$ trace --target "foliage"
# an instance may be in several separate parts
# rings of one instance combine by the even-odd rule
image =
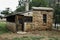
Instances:
[[[0,22],[0,34],[7,33],[10,31],[6,28],[6,23],[4,22]]]
[[[47,5],[47,4],[46,0],[32,0],[32,2],[30,2],[29,6],[30,4],[29,8],[30,10],[32,6],[38,7],[42,7],[42,6],[46,7]],[[25,11],[25,5],[23,6],[19,5],[17,6],[21,6],[15,10],[18,12]]]
[[[56,15],[60,15],[60,7],[56,6],[55,9],[55,11]]]
[[[6,16],[7,15],[11,15],[13,13],[8,11],[10,11],[10,8],[7,8],[0,13]]]
[[[1,20],[2,18],[2,16],[0,16]]]
[[[54,18],[56,23],[60,23],[60,6],[58,5],[56,5],[54,9],[55,9],[54,15],[55,13],[54,17],[55,16]]]
[[[4,10],[4,11],[1,12],[1,14],[8,15],[9,13],[9,12]]]
[[[25,7],[23,6],[21,6],[14,11],[18,12],[22,11],[20,12],[25,11]]]
[[[41,7],[46,7],[47,5],[47,4],[46,0],[32,0],[32,6]]]

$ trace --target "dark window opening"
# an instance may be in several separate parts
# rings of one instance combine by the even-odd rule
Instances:
[[[22,18],[18,19],[20,24],[24,23],[23,22]]]
[[[10,16],[8,17],[7,18],[7,22],[15,22],[15,16]]]
[[[25,16],[24,19],[25,22],[32,22],[32,17],[30,16]]]
[[[47,21],[47,15],[45,14],[43,14],[43,22],[46,23]]]

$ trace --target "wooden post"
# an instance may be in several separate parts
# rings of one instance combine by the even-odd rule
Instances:
[[[15,15],[15,19],[16,27],[16,33],[18,30],[18,17],[19,16]]]

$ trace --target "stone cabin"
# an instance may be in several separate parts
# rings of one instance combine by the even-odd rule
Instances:
[[[52,8],[42,7],[32,7],[32,11],[23,12],[19,12],[11,15],[6,16],[7,23],[6,21],[7,25],[7,28],[10,30],[14,32],[23,31],[29,31],[42,30],[48,30],[52,29],[53,19],[53,9]]]

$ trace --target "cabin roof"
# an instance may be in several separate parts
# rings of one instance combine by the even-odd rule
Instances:
[[[21,12],[17,12],[13,13],[10,15],[4,16],[6,17],[16,15],[24,15],[26,13],[33,12],[31,11],[38,10],[44,10],[53,11],[53,8],[43,7],[32,7],[32,10],[28,11]]]
[[[23,14],[28,13],[32,11],[25,11],[23,12],[16,12],[10,15],[4,16],[6,17],[16,15],[25,15]]]
[[[51,11],[49,10],[53,11],[53,8],[47,7],[32,7],[33,10],[46,10]]]

